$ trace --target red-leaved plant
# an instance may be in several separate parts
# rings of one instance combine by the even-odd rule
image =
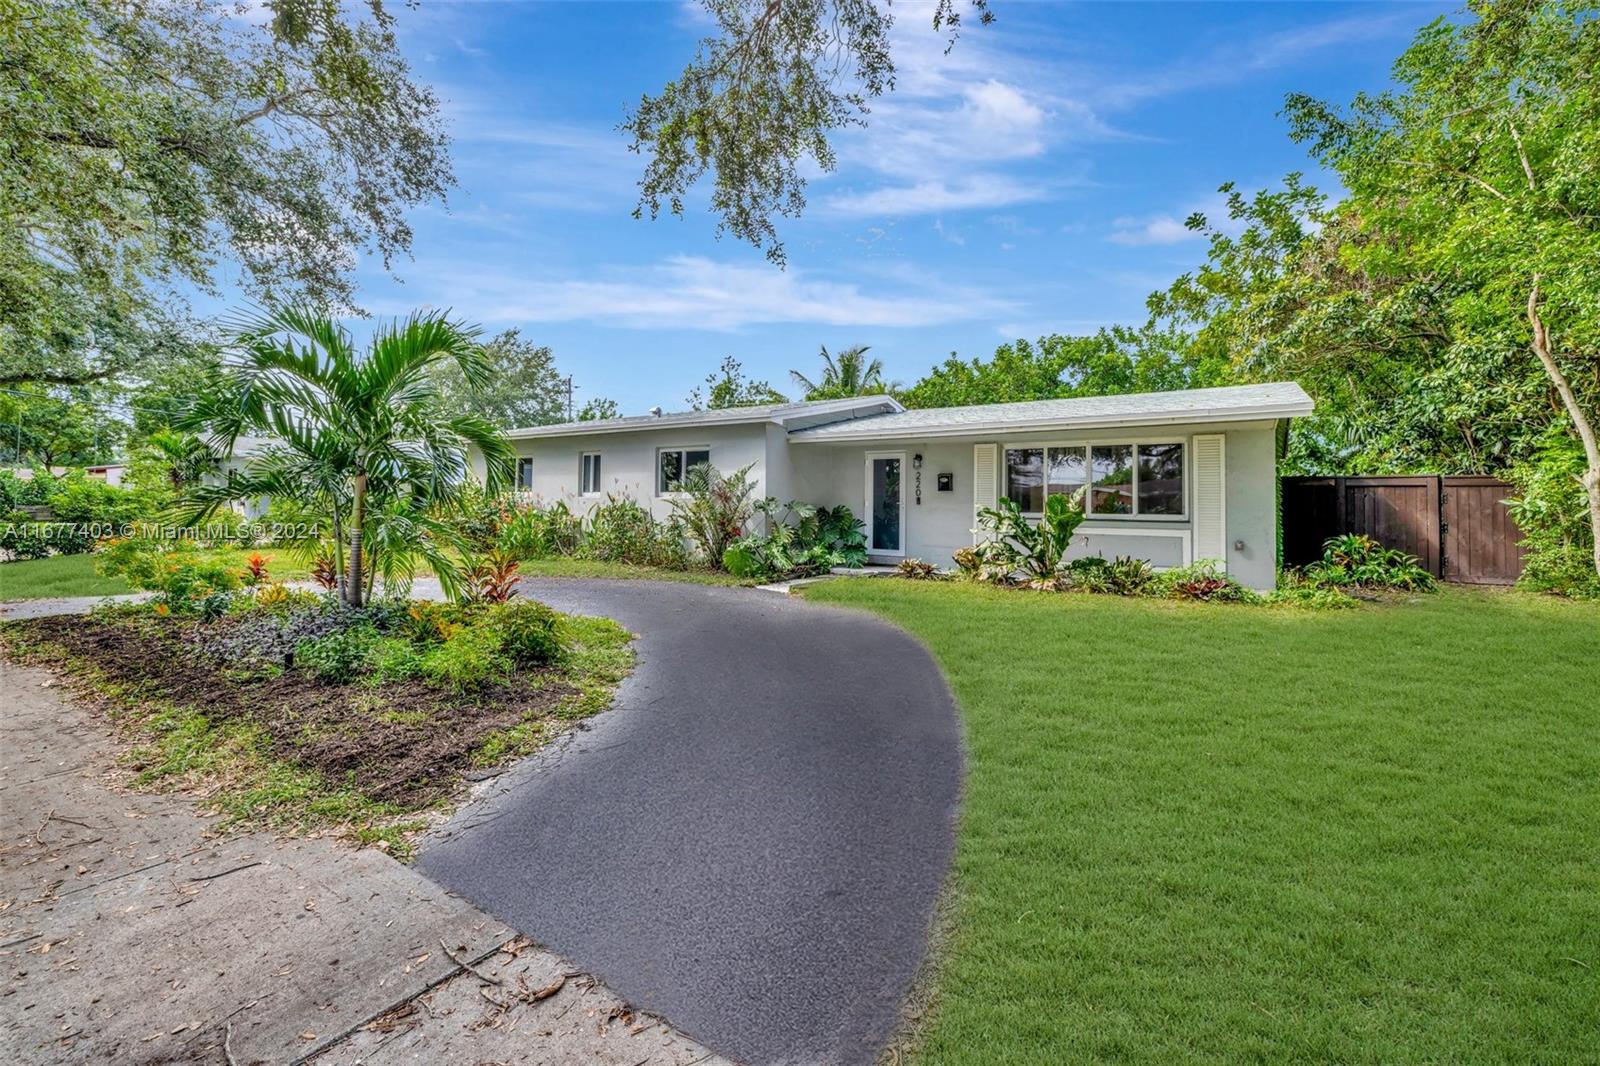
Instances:
[[[488,603],[506,603],[516,595],[516,583],[519,579],[517,560],[497,551],[478,560],[466,569],[467,595],[472,600]]]

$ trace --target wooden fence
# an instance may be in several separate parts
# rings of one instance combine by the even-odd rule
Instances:
[[[1514,487],[1493,477],[1419,475],[1386,477],[1287,477],[1282,479],[1284,565],[1299,566],[1321,557],[1323,541],[1341,533],[1367,533],[1385,546],[1415,555],[1430,572],[1449,581],[1480,584],[1510,584],[1521,574],[1523,553],[1517,542],[1523,536],[1511,520],[1504,502],[1514,491]]]

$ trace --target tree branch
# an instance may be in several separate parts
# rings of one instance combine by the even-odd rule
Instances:
[[[1518,155],[1527,180],[1530,191],[1536,191],[1537,187],[1533,170],[1531,164],[1524,148],[1522,140],[1514,124],[1508,118],[1507,125],[1516,146]]]
[[[1548,329],[1540,313],[1540,276],[1534,274],[1526,312],[1532,329],[1532,348],[1555,387],[1582,443],[1588,467],[1579,480],[1585,490],[1594,539],[1593,552],[1596,571],[1600,574],[1600,440],[1593,425],[1582,408],[1566,376],[1553,356]]]
[[[1437,169],[1457,177],[1473,182],[1504,202],[1509,200],[1508,196],[1486,181],[1467,172],[1448,167],[1443,167],[1420,160],[1400,159],[1399,163],[1427,168]]]
[[[0,374],[0,386],[32,383],[70,386],[88,384],[104,380],[117,372],[118,367],[112,366],[96,371],[87,371],[75,373],[66,373],[46,371],[34,372],[25,371]]]

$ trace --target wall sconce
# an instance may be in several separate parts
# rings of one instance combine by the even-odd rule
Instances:
[[[922,502],[922,475],[923,457],[921,453],[914,453],[912,463],[915,474],[914,480],[915,492],[915,504],[919,506]]]

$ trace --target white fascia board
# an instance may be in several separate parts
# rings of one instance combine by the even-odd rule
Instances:
[[[826,415],[886,404],[892,409],[888,413],[901,413],[906,409],[894,398],[885,395],[881,397],[857,397],[825,402],[806,407],[798,405],[776,411],[763,407],[744,415],[706,415],[697,411],[659,416],[634,416],[624,419],[572,422],[507,430],[505,435],[512,440],[638,432],[669,428],[695,428],[760,424],[784,425],[788,420],[814,415]]]
[[[793,443],[830,443],[902,439],[913,440],[937,437],[1012,435],[1037,431],[1102,429],[1130,426],[1152,426],[1244,422],[1272,422],[1284,418],[1301,417],[1311,414],[1313,407],[1308,403],[1291,403],[1242,409],[1196,410],[1158,415],[1134,414],[1070,420],[1044,419],[964,423],[960,424],[914,426],[891,430],[870,430],[865,428],[848,432],[813,434],[802,430],[789,436]]]

